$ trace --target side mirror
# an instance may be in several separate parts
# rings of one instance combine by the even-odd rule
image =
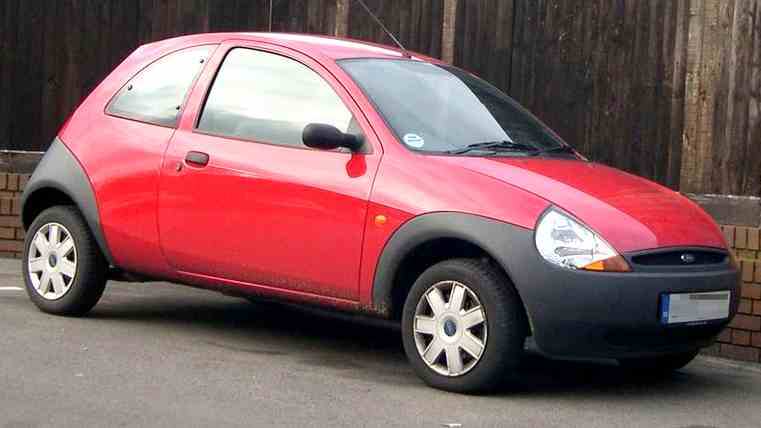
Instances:
[[[344,133],[333,126],[327,124],[313,123],[305,127],[302,134],[302,140],[307,147],[323,150],[332,150],[341,147],[345,147],[349,149],[353,152],[361,151],[363,144],[361,137],[351,134]]]

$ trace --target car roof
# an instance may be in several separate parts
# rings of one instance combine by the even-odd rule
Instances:
[[[230,40],[236,40],[255,41],[274,44],[290,48],[306,54],[317,54],[335,60],[353,58],[404,58],[405,54],[402,50],[388,46],[345,38],[317,35],[289,33],[246,32],[230,32],[226,33],[207,33],[183,36],[152,43],[145,45],[157,48],[187,46],[206,43],[220,43]],[[410,53],[415,59],[434,62],[439,62],[439,60],[415,53]]]

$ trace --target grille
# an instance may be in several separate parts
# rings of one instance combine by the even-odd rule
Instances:
[[[678,250],[643,254],[632,257],[633,262],[640,265],[651,266],[693,266],[719,264],[728,262],[728,254],[721,251],[699,250],[691,250],[685,249],[683,250]]]

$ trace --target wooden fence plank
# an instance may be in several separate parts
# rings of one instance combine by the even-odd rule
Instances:
[[[761,156],[759,156],[759,142],[761,142],[761,0],[757,0],[752,4],[751,27],[751,34],[748,59],[750,69],[748,82],[749,88],[747,135],[744,139],[745,143],[744,157],[746,161],[743,171],[743,183],[739,194],[752,195],[761,195]]]
[[[367,0],[368,4],[409,49],[441,57],[479,74],[519,100],[589,157],[653,179],[682,191],[761,195],[761,157],[757,155],[761,132],[761,0],[405,0]],[[0,142],[0,148],[33,149],[46,147],[62,122],[84,95],[139,44],[178,35],[206,31],[266,31],[269,27],[269,0],[68,0],[49,2],[7,0],[0,2]],[[273,30],[345,35],[390,45],[391,41],[356,2],[345,0],[273,0]]]
[[[368,6],[401,41],[407,49],[436,57],[441,57],[442,24],[444,7],[444,0],[365,0]],[[358,3],[352,1],[350,5],[349,20],[349,37],[391,45],[393,44],[389,38]],[[430,14],[430,21],[422,17],[423,14]],[[429,5],[427,9],[420,7],[422,3]]]
[[[490,0],[477,2],[459,1],[457,5],[457,12],[455,20],[455,40],[453,58],[454,64],[472,71],[491,82],[505,91],[509,90],[511,79],[511,69],[513,41],[513,0]],[[483,52],[490,52],[486,56]]]

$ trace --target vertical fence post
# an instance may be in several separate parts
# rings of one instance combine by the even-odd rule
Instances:
[[[730,150],[730,142],[721,143],[723,129],[727,124],[722,115],[722,109],[726,108],[720,94],[729,83],[730,77],[726,69],[731,60],[728,54],[732,48],[733,11],[741,2],[722,0],[691,0],[688,36],[687,67],[685,110],[685,126],[682,143],[682,159],[680,179],[680,191],[692,193],[717,193],[729,181],[727,171],[717,171],[715,160],[721,158],[723,150]]]
[[[335,32],[335,36],[342,37],[348,36],[349,15],[350,9],[350,0],[336,0],[336,17]]]
[[[455,41],[457,8],[457,0],[445,0],[442,27],[442,40],[441,44],[442,60],[449,63],[454,63]]]

